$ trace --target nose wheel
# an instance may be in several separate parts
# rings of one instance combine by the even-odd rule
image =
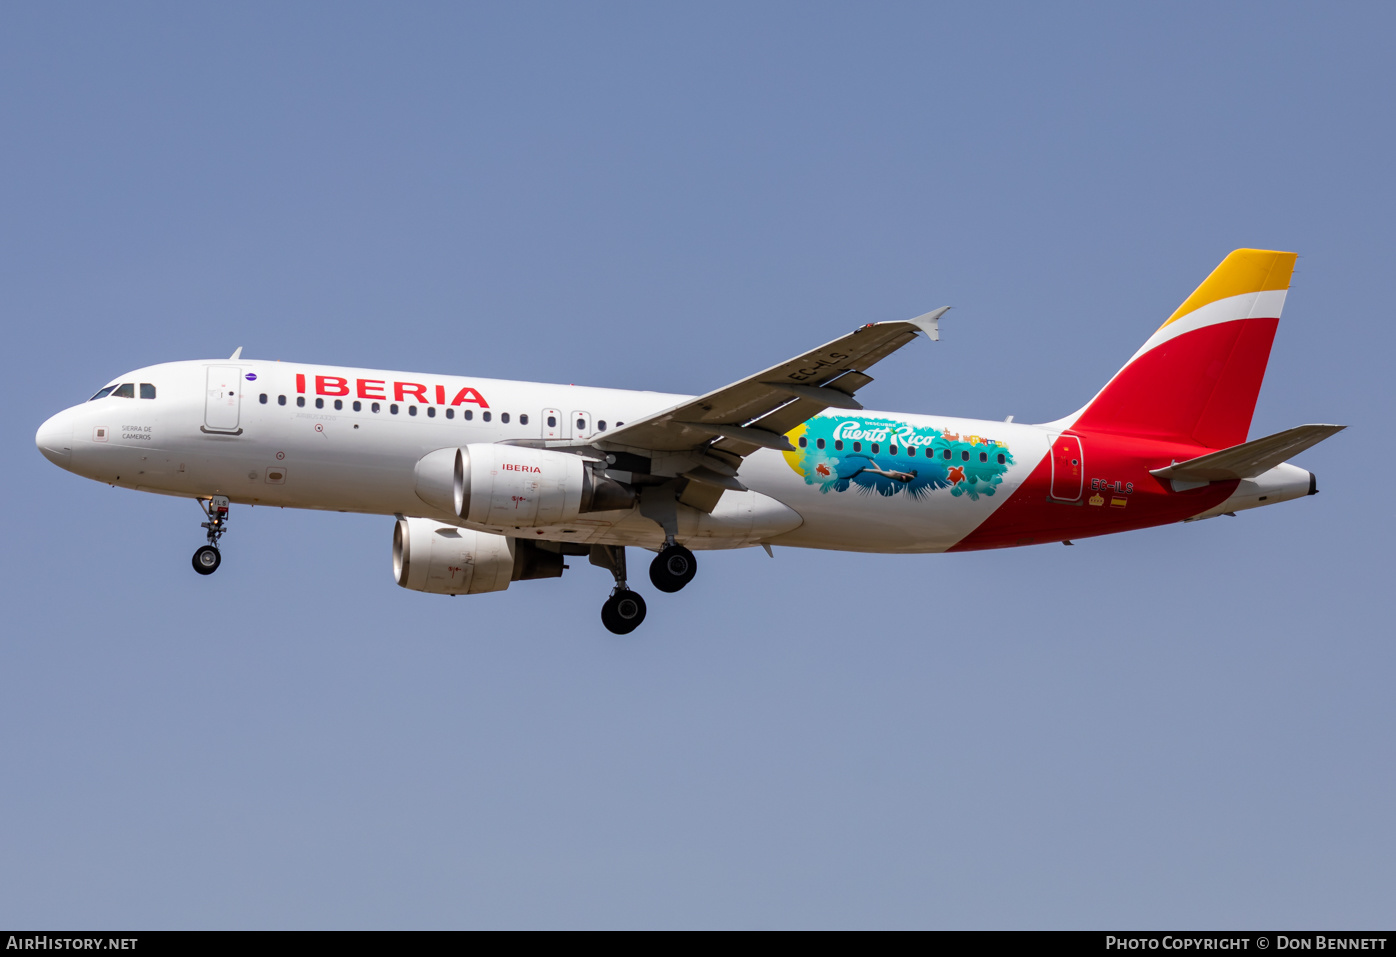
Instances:
[[[195,571],[202,575],[211,575],[221,565],[221,554],[217,546],[218,541],[226,531],[230,504],[227,496],[213,496],[207,501],[200,499],[199,503],[208,520],[201,525],[207,532],[207,544],[199,548],[193,555],[192,564]]]
[[[221,562],[221,555],[218,549],[210,545],[206,545],[199,548],[194,554],[192,561],[194,570],[201,575],[209,575],[216,571]]]
[[[664,593],[676,593],[688,584],[696,576],[696,559],[692,552],[684,546],[674,543],[668,543],[658,554],[650,565],[650,578],[655,587]]]

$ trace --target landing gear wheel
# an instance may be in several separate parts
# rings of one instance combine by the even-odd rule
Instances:
[[[210,545],[201,546],[194,554],[192,561],[194,570],[202,575],[209,575],[216,571],[221,563],[221,556],[218,549]]]
[[[674,593],[679,591],[696,576],[696,559],[692,552],[682,545],[671,544],[665,546],[651,563],[650,570],[650,578],[655,587],[664,593]]]
[[[646,606],[644,600],[638,593],[625,589],[619,589],[603,604],[601,615],[603,625],[614,634],[628,634],[640,625],[646,616]]]
[[[221,565],[221,555],[216,545],[226,529],[230,503],[228,496],[216,495],[209,497],[207,501],[201,498],[197,500],[208,520],[200,525],[207,531],[207,544],[196,551],[192,559],[192,565],[196,572],[202,575],[210,575]]]

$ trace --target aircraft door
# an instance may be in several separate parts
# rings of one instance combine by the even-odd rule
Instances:
[[[541,423],[541,438],[546,439],[559,439],[564,437],[562,416],[561,411],[554,409],[543,409],[540,417]]]
[[[241,432],[240,425],[241,370],[239,366],[213,365],[208,367],[204,431],[237,434]]]
[[[573,428],[573,438],[582,439],[590,438],[592,434],[592,421],[590,412],[580,411],[573,411],[570,416],[568,424]]]
[[[1053,441],[1051,453],[1052,473],[1051,498],[1061,501],[1079,501],[1082,495],[1084,470],[1082,445],[1079,436],[1059,435]]]

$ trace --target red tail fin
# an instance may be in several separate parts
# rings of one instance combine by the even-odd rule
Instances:
[[[1245,442],[1297,254],[1265,250],[1239,249],[1229,255],[1080,413],[1072,427],[1077,430],[1122,433],[1193,443],[1210,448],[1224,448]]]

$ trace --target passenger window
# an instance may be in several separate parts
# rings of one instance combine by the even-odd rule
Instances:
[[[816,444],[817,448],[821,450],[825,448],[826,444],[824,438],[818,438]]]
[[[362,411],[362,404],[359,400],[355,400],[352,405],[353,411],[358,412]]]
[[[617,421],[616,426],[618,428],[622,427],[625,423]]]
[[[1006,456],[1002,453],[997,454],[997,462],[1002,465],[1006,463]]]
[[[501,414],[501,422],[504,424],[508,424],[510,420],[510,414],[506,412]]]
[[[93,395],[89,401],[93,401],[109,396],[118,386],[113,385],[104,388],[94,395]]]
[[[798,441],[799,448],[803,448],[807,447],[807,438],[802,436]]]
[[[469,421],[473,419],[473,410],[467,409],[462,410],[463,420]]]
[[[556,417],[549,415],[546,421],[549,428],[555,428],[557,424]],[[97,396],[100,397],[101,393]]]
[[[282,406],[286,405],[286,395],[278,395],[278,405]]]
[[[980,452],[979,458],[981,462],[987,462],[988,458],[987,452]]]
[[[905,449],[906,454],[910,457],[915,457],[916,453],[916,448],[913,446]]]
[[[427,416],[435,418],[436,413],[435,406],[427,406]]]
[[[156,399],[156,389],[154,385],[150,383],[140,383],[140,399]],[[262,400],[265,402],[265,395]]]
[[[961,456],[963,461],[969,461],[970,455],[969,451],[962,451]]]
[[[411,416],[417,416],[417,405],[408,405],[408,414]]]
[[[268,395],[264,393],[259,395],[259,400],[260,404],[268,404]]]
[[[394,403],[389,406],[390,413],[394,415],[398,414],[399,410],[398,405]]]
[[[597,431],[605,431],[607,428],[607,424],[605,420],[599,420],[597,423]]]
[[[318,396],[315,400],[315,407],[318,409],[324,409],[324,402],[323,398],[318,398]]]
[[[454,409],[448,407],[445,412],[445,417],[448,419],[454,419]]]
[[[579,417],[576,421],[576,427],[578,431],[585,431],[586,426],[585,419]]]
[[[853,451],[857,452],[861,452],[862,449],[861,442],[854,442],[853,447]]]
[[[342,411],[343,407],[342,400],[338,399],[334,399],[334,409],[337,411]]]
[[[875,454],[879,453],[880,449],[880,445],[877,443],[873,443],[871,446],[871,451]]]
[[[944,460],[950,460],[952,457],[952,451],[949,449],[945,449],[943,454]]]
[[[834,446],[835,450],[843,450],[843,440],[835,440]]]
[[[528,424],[529,418],[527,414],[520,414],[519,419],[519,423],[526,426]],[[602,427],[604,428],[604,424]]]
[[[372,413],[377,413],[380,411],[381,407],[380,403],[376,402],[372,402],[370,408]]]
[[[305,407],[305,400],[304,396],[298,396],[296,401],[298,407]]]
[[[487,422],[491,421],[491,412],[485,410],[482,414],[483,421]]]
[[[117,397],[134,398],[135,390],[133,383],[124,383],[119,386],[112,394]]]

